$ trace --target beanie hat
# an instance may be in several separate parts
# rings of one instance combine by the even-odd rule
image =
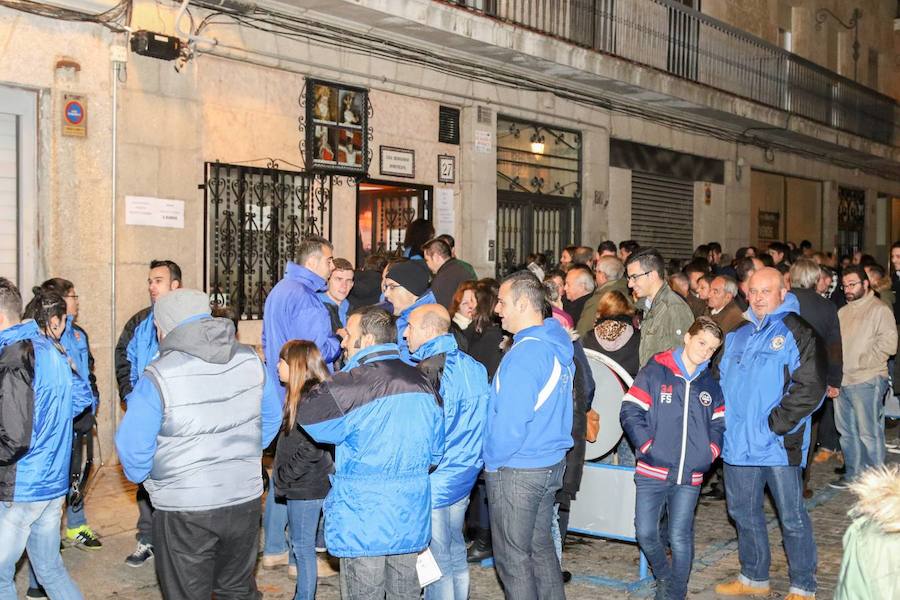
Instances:
[[[190,289],[177,289],[158,299],[153,308],[154,318],[161,333],[167,335],[180,324],[189,318],[202,315],[211,316],[209,296],[202,291]]]
[[[430,273],[422,261],[418,260],[410,260],[393,264],[389,268],[385,278],[395,281],[415,296],[422,296],[428,288]]]

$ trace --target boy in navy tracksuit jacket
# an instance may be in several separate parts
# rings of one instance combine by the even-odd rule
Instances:
[[[693,555],[693,518],[704,474],[720,453],[725,426],[724,398],[718,382],[707,367],[711,357],[721,344],[724,336],[719,326],[708,317],[699,317],[684,336],[684,346],[657,354],[639,372],[623,400],[620,416],[622,427],[637,451],[635,528],[637,539],[652,568],[657,581],[656,600],[680,600],[685,598]],[[667,558],[659,529],[664,510],[668,516],[668,536],[672,554],[671,561]]]

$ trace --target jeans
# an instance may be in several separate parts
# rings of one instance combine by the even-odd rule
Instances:
[[[25,549],[41,584],[53,600],[82,600],[82,595],[66,570],[59,551],[61,510],[64,497],[52,500],[35,502],[0,502],[0,600],[17,600],[14,580],[16,564]]]
[[[556,492],[561,488],[565,466],[565,459],[556,464],[541,468],[518,469],[505,467],[493,472],[485,471],[492,525],[492,540],[495,565],[507,599],[514,600],[564,600],[565,596],[560,566],[555,554],[551,528]]]
[[[652,569],[656,580],[666,581],[669,600],[682,600],[686,597],[694,550],[694,512],[699,498],[700,486],[679,485],[635,474],[636,492],[635,528],[637,540]],[[663,514],[667,514],[667,532],[668,544],[671,549],[671,562],[667,556],[661,533],[661,521]]]
[[[266,499],[262,523],[264,535],[263,555],[277,555],[288,553],[290,549],[286,530],[288,526],[288,511],[286,501],[282,500],[276,501],[276,495],[274,481],[274,476],[269,481],[269,488]],[[289,564],[294,564],[293,553],[289,553]]]
[[[416,570],[417,552],[408,554],[351,558],[340,558],[341,600],[419,600],[421,591]]]
[[[835,417],[837,428],[841,435],[840,442],[844,457],[846,471],[845,480],[852,480],[868,467],[884,464],[885,454],[884,425],[884,398],[887,388],[887,378],[880,376],[863,383],[843,386],[835,402]]]
[[[738,546],[742,582],[764,588],[768,585],[771,558],[764,506],[764,492],[767,484],[774,500],[783,535],[784,546],[788,561],[791,591],[808,595],[816,591],[816,579],[817,553],[810,519],[803,503],[801,470],[799,466],[761,467],[735,466],[725,463],[726,498],[728,513],[735,522],[738,535]]]
[[[162,595],[167,600],[195,600],[214,596],[219,600],[258,600],[261,596],[257,589],[254,574],[257,558],[260,511],[259,498],[241,504],[208,510],[194,511],[155,511],[153,517],[154,561]]]
[[[320,516],[324,499],[306,500],[289,500],[287,502],[287,513],[291,539],[291,545],[298,571],[296,587],[295,600],[311,600],[315,598],[317,583],[316,538]]]
[[[73,508],[70,504],[66,503],[66,527],[69,529],[74,529],[87,524],[83,501],[79,506]],[[33,567],[29,562],[29,588],[38,588],[40,587]]]
[[[452,505],[432,510],[432,537],[430,548],[442,574],[441,579],[425,587],[425,600],[467,600],[469,589],[469,575],[467,559],[467,548],[463,533],[464,520],[469,501],[468,496]]]

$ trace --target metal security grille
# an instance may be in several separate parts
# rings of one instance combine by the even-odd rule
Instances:
[[[241,319],[262,319],[266,295],[282,277],[286,263],[294,258],[297,247],[302,240],[313,235],[329,238],[331,234],[332,181],[330,176],[280,170],[276,162],[270,162],[270,169],[216,163],[206,163],[205,192],[205,284],[213,300],[219,305],[232,308]]]
[[[438,142],[459,145],[460,141],[460,110],[450,107],[440,106],[439,111],[439,123]]]
[[[565,246],[578,243],[579,215],[580,204],[575,200],[545,196],[500,191],[498,195],[498,205],[497,236],[500,253],[497,263],[498,275],[503,276],[524,267],[528,255],[532,253],[543,253],[549,264],[556,265]]]
[[[642,246],[652,246],[659,250],[665,259],[689,259],[693,251],[693,182],[646,172],[632,171],[632,192],[631,225],[632,237]]]

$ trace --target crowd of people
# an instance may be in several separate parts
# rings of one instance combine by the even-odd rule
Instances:
[[[619,413],[624,436],[606,459],[635,468],[635,535],[654,572],[656,599],[685,599],[693,560],[695,511],[700,495],[725,501],[738,533],[739,573],[715,589],[724,596],[764,596],[769,593],[770,550],[764,506],[766,488],[774,500],[788,558],[791,600],[815,598],[817,549],[803,498],[811,496],[808,472],[831,461],[841,475],[829,485],[889,499],[900,472],[883,467],[886,451],[898,451],[884,436],[884,403],[898,346],[900,243],[893,244],[889,270],[861,252],[845,258],[815,251],[808,242],[739,248],[731,261],[718,243],[702,244],[689,260],[669,260],[634,241],[564,248],[557,264],[541,254],[530,255],[522,268],[501,279],[478,279],[472,266],[456,257],[455,240],[418,219],[398,255],[373,255],[357,270],[322,237],[305,239],[265,301],[261,348],[239,342],[236,317],[200,291],[183,288],[181,268],[171,260],[152,261],[147,279],[151,304],[127,321],[115,350],[115,373],[125,412],[116,432],[116,446],[125,476],[137,485],[137,546],[124,562],[135,568],[152,561],[165,599],[258,598],[254,570],[288,568],[296,578],[295,600],[313,599],[319,577],[334,574],[321,551],[339,559],[341,596],[347,600],[412,599],[468,599],[470,564],[492,557],[504,594],[511,600],[562,599],[570,576],[562,562],[571,505],[579,490],[595,390],[588,353],[602,353],[630,376]],[[82,598],[59,555],[63,511],[66,543],[94,550],[103,546],[84,513],[83,487],[91,468],[90,438],[99,399],[87,333],[77,324],[78,298],[73,283],[56,277],[35,288],[27,307],[12,281],[0,278],[0,597],[13,599],[16,564],[27,549],[31,574],[27,598]],[[837,596],[846,599],[885,598],[897,593],[897,577],[866,576],[897,528],[868,496],[855,510]]]

